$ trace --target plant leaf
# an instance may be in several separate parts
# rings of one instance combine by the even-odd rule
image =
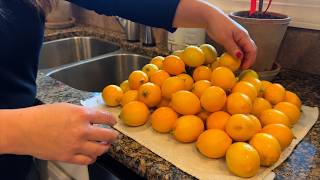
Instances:
[[[266,13],[271,5],[272,1],[273,0],[269,0],[268,5],[265,11],[263,12]]]

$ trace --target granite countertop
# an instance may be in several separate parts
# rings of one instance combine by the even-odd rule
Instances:
[[[150,179],[193,179],[195,178],[187,174],[141,145],[125,135],[120,134],[119,138],[113,145],[107,154],[126,166],[141,176]],[[276,173],[276,179],[319,179],[320,175],[320,122],[318,116],[318,121],[303,140],[297,146],[289,158],[277,168],[273,171]],[[301,98],[304,105],[320,107],[320,76],[283,69],[274,81],[283,84],[289,90],[296,92]],[[78,26],[73,28],[62,30],[46,30],[46,40],[51,40],[65,37],[78,36],[93,36],[116,42],[123,48],[130,51],[151,56],[167,53],[159,48],[142,48],[139,43],[127,43],[122,34],[112,32],[108,32],[95,28],[84,26]],[[80,101],[94,95],[91,93],[77,90],[70,87],[45,75],[40,71],[37,78],[38,90],[37,96],[43,103],[67,102],[80,105]]]

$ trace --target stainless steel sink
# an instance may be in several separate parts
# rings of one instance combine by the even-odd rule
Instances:
[[[148,57],[135,54],[112,54],[110,55],[101,57],[93,59],[88,61],[84,61],[53,71],[48,74],[49,76],[62,82],[76,89],[85,91],[94,92],[100,92],[106,85],[113,84],[120,84],[123,80],[127,79],[130,73],[135,70],[140,69],[149,62],[150,58]]]
[[[44,43],[40,55],[39,69],[46,69],[60,66],[84,60],[103,55],[109,53],[117,51],[120,47],[113,43],[96,38],[92,37],[71,37],[73,38],[68,38],[56,40]]]

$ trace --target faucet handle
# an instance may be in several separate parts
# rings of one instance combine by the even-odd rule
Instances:
[[[137,23],[120,17],[116,16],[116,18],[121,26],[124,30],[126,34],[127,40],[131,42],[138,42],[140,39],[140,24]]]
[[[118,16],[115,16],[116,19],[123,28],[125,28],[127,26],[128,20],[125,19]]]
[[[144,31],[142,32],[144,32],[143,37],[143,41],[142,41],[144,46],[146,46],[151,47],[156,45],[154,36],[153,32],[153,28],[149,26],[144,25],[143,27]]]

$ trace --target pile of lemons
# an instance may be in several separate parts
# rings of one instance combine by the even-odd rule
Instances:
[[[125,81],[118,85],[108,85],[103,89],[102,96],[106,105],[114,107],[120,105],[122,106],[120,117],[127,126],[140,126],[150,120],[153,129],[160,133],[171,133],[176,140],[183,143],[190,143],[194,142],[200,153],[209,158],[225,158],[229,171],[240,177],[251,177],[255,175],[261,166],[271,166],[278,160],[283,150],[290,145],[294,137],[291,128],[299,120],[301,113],[301,102],[298,96],[294,93],[285,89],[281,84],[260,80],[258,74],[252,70],[246,70],[239,72],[241,61],[227,53],[223,53],[219,58],[214,47],[208,44],[204,44],[199,47],[189,46],[166,57],[158,56],[154,58],[140,70],[133,71]]]

